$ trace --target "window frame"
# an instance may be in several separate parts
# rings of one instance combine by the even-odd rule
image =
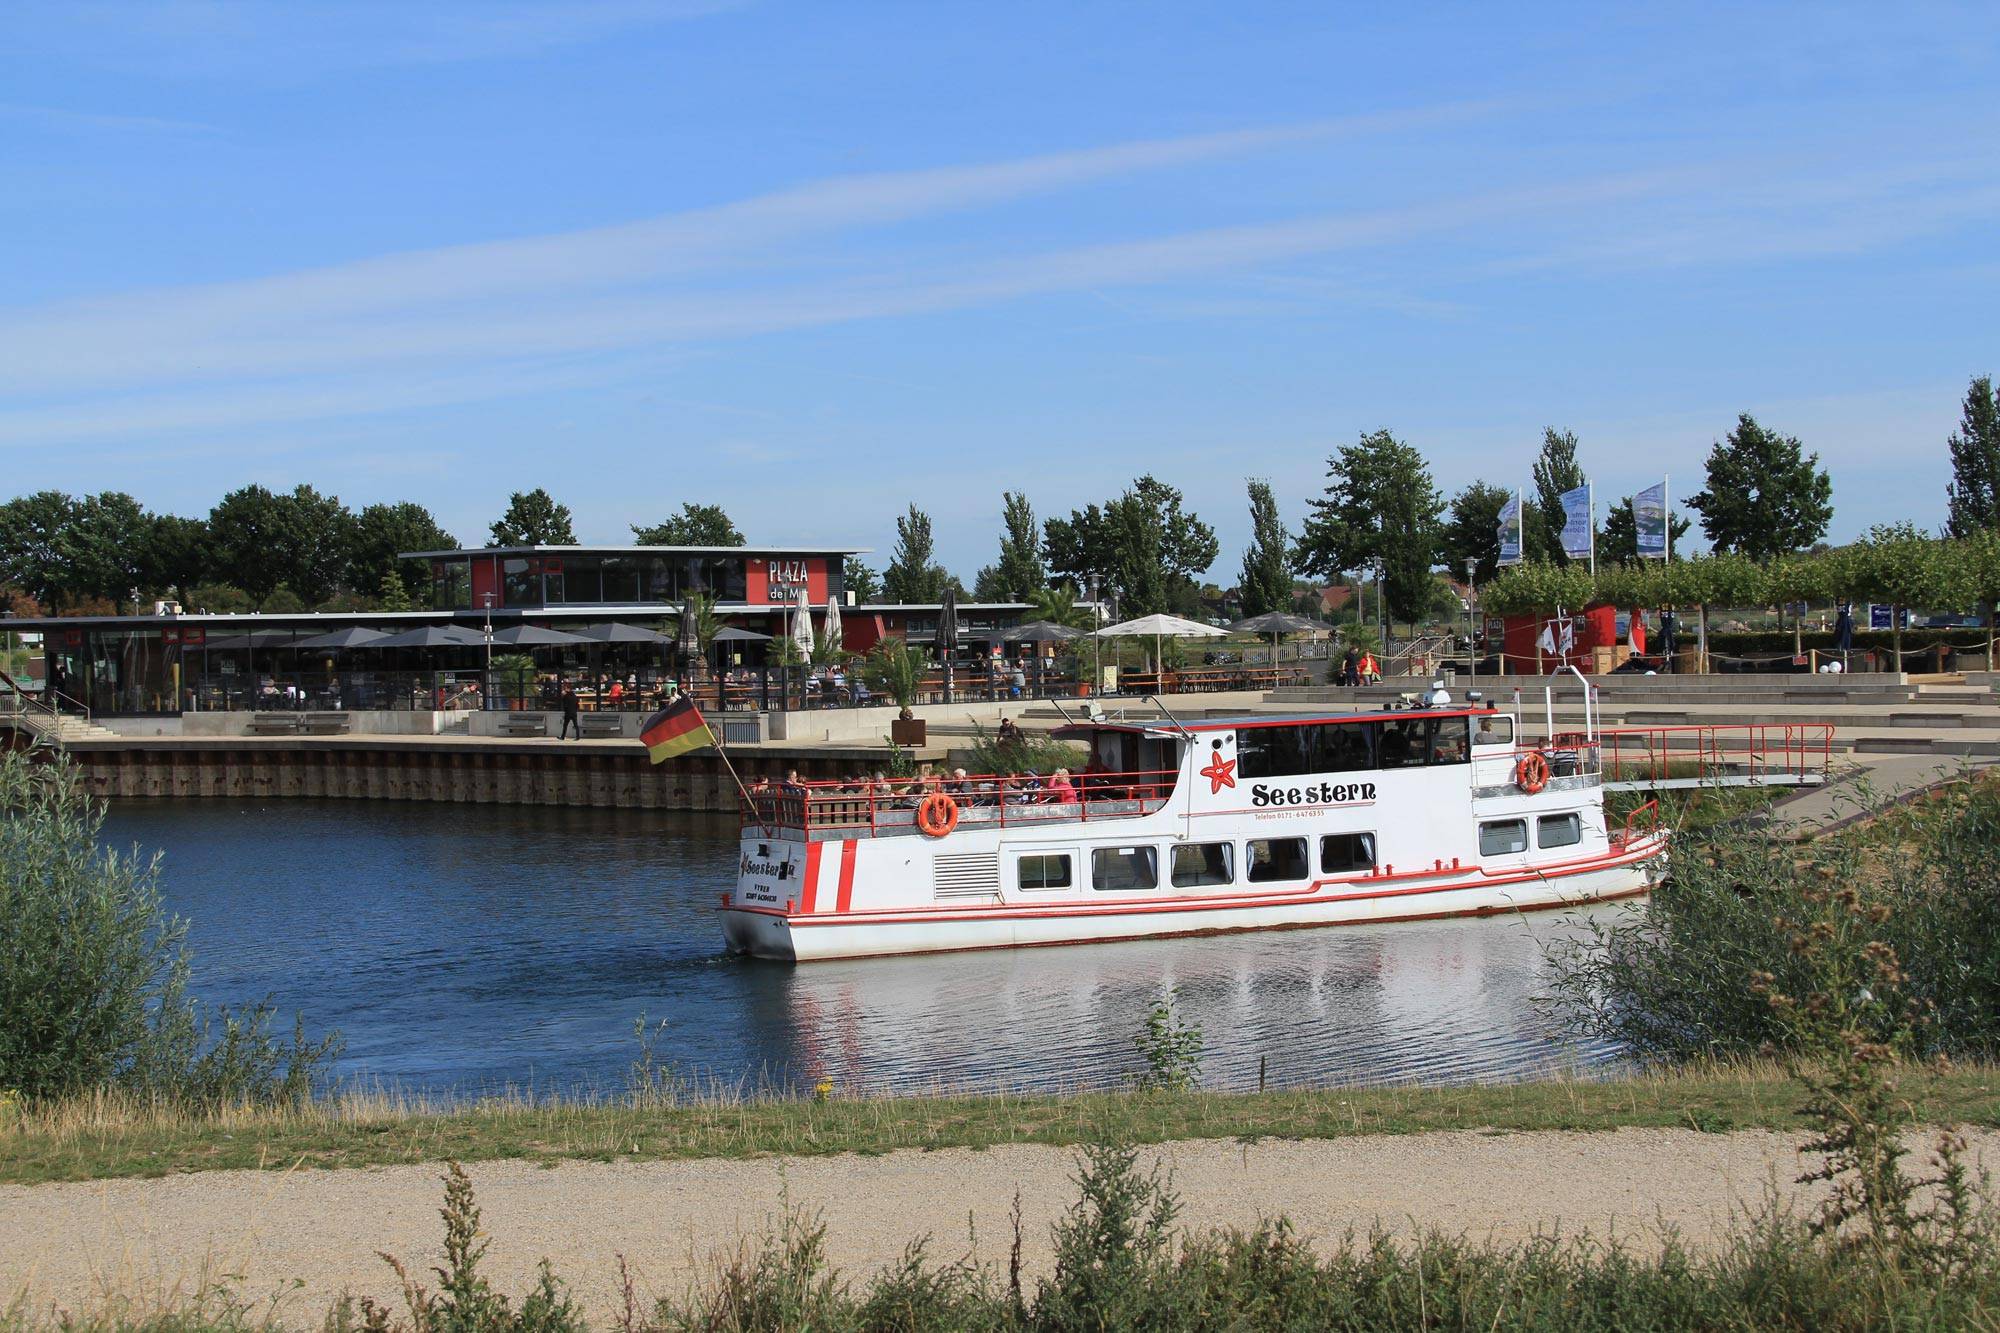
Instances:
[[[1231,887],[1236,883],[1236,845],[1229,839],[1209,842],[1185,842],[1173,844],[1170,850],[1168,883],[1173,888]],[[1220,848],[1222,852],[1224,879],[1201,879],[1182,882],[1178,860],[1181,851],[1198,848]]]
[[[1244,883],[1261,884],[1288,883],[1313,879],[1310,840],[1302,835],[1245,839],[1242,861]],[[1272,845],[1290,843],[1298,845],[1300,873],[1295,875],[1258,877],[1258,864],[1251,849],[1259,844]]]
[[[1327,834],[1320,836],[1319,871],[1320,875],[1347,874],[1362,870],[1372,870],[1379,862],[1379,844],[1376,833],[1372,830],[1335,834]],[[1365,848],[1367,861],[1340,867],[1334,867],[1328,864],[1328,856],[1332,843],[1337,839],[1352,840]]]
[[[1535,831],[1536,847],[1543,850],[1576,846],[1583,841],[1583,831],[1580,812],[1572,811],[1537,817]],[[1549,824],[1566,822],[1575,835],[1565,841],[1551,842],[1544,840],[1543,831]]]
[[[1058,851],[1027,851],[1016,853],[1014,859],[1015,886],[1018,891],[1036,893],[1068,890],[1076,888],[1076,874],[1075,859],[1072,851],[1066,849]],[[1058,884],[1043,883],[1031,885],[1025,882],[1022,875],[1023,863],[1031,859],[1042,861],[1059,860],[1064,863],[1065,882]]]
[[[1091,890],[1099,892],[1154,892],[1160,888],[1158,848],[1147,842],[1105,847],[1091,847]],[[1099,873],[1100,857],[1118,856],[1128,860],[1143,860],[1148,870],[1151,882],[1147,884],[1102,884]]]
[[[1529,838],[1530,834],[1527,817],[1522,816],[1480,822],[1478,829],[1478,843],[1480,857],[1521,855],[1526,853],[1530,846]],[[1518,846],[1494,849],[1488,847],[1488,831],[1508,827],[1518,827]]]

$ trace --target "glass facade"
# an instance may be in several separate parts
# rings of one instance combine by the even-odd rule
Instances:
[[[498,606],[511,609],[600,604],[677,604],[688,595],[703,595],[725,603],[747,600],[747,556],[568,554],[560,556],[510,556],[498,558]],[[475,608],[474,587],[486,585],[485,570],[473,570],[475,562],[483,566],[494,557],[466,556],[432,561],[433,607],[437,609]]]

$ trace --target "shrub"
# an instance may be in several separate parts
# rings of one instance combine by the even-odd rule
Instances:
[[[1141,1091],[1183,1092],[1191,1090],[1198,1080],[1203,1052],[1203,1038],[1199,1026],[1182,1021],[1176,1012],[1178,992],[1170,991],[1149,1011],[1135,1040],[1135,1045],[1146,1067],[1132,1078],[1134,1086]]]
[[[104,808],[88,796],[68,760],[16,753],[0,756],[0,1086],[35,1101],[113,1087],[199,1106],[302,1101],[337,1048],[336,1037],[310,1043],[298,1026],[288,1046],[269,1032],[274,1010],[269,1004],[209,1011],[190,996],[185,924],[165,911],[158,890],[157,863],[99,847]]]
[[[1018,742],[1002,743],[979,723],[974,722],[975,739],[967,754],[966,766],[973,773],[1000,774],[1034,772],[1046,777],[1059,767],[1079,768],[1088,757],[1087,752],[1079,746],[1040,735],[1024,735]]]
[[[1962,784],[1916,806],[1884,815],[1870,833],[1822,837],[1801,847],[1777,841],[1753,829],[1724,825],[1675,837],[1665,882],[1642,904],[1595,923],[1587,934],[1550,947],[1551,981],[1545,1004],[1559,1025],[1583,1040],[1616,1042],[1647,1062],[1742,1056],[1789,1045],[1795,1035],[1750,985],[1762,973],[1775,991],[1799,997],[1818,990],[1813,960],[1793,950],[1790,923],[1814,916],[1814,896],[1831,887],[1851,887],[1862,910],[1881,916],[1871,935],[1896,952],[1908,974],[1905,1004],[1936,1017],[1913,1030],[1913,1054],[1984,1057],[2000,1050],[2000,978],[1991,961],[2000,954],[2000,905],[1992,868],[2000,854],[2000,786],[1986,780]],[[1875,1018],[1872,1040],[1885,1041],[1904,1014]]]

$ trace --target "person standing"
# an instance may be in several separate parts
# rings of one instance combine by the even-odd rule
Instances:
[[[1342,662],[1339,683],[1344,686],[1352,687],[1359,684],[1359,655],[1355,647],[1351,645],[1346,649]]]
[[[562,715],[562,721],[559,739],[570,738],[573,730],[575,739],[581,739],[580,718],[580,702],[571,682],[563,681],[560,688],[560,703]]]

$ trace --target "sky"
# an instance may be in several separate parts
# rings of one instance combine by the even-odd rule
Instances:
[[[1180,488],[1222,541],[1215,580],[1233,582],[1248,535],[1245,479],[1268,478],[1296,528],[1337,447],[1384,427],[1422,449],[1446,495],[1475,480],[1523,486],[1545,426],[1573,430],[1602,506],[1667,474],[1677,506],[1740,411],[1804,441],[1833,475],[1836,541],[1886,520],[1942,523],[1950,435],[1970,376],[2000,371],[2000,39],[1989,8],[1918,5],[1510,5],[777,3],[773,0],[349,0],[13,0],[0,19],[0,493],[126,489],[157,510],[198,515],[235,486],[312,484],[354,505],[414,498],[474,545],[514,491],[542,485],[572,508],[580,540],[613,543],[689,501],[721,503],[753,543],[890,549],[894,517],[913,501],[933,516],[941,559],[966,578],[995,557],[1002,490],[1023,490],[1044,517],[1113,496],[1146,472]]]

